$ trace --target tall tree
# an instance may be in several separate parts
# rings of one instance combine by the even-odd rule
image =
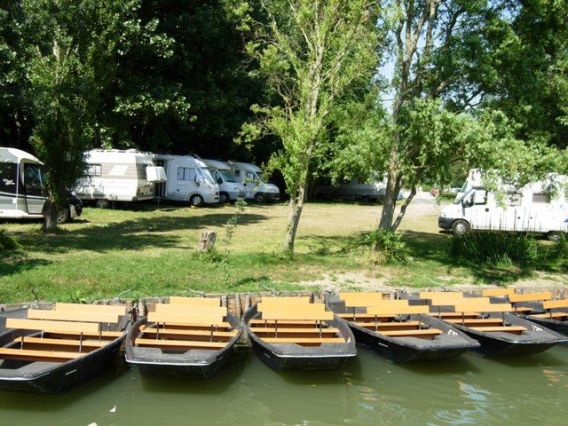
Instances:
[[[266,79],[268,87],[276,105],[253,107],[259,120],[243,127],[243,135],[251,141],[269,133],[281,139],[283,148],[272,156],[271,163],[283,173],[290,199],[289,205],[290,211],[283,249],[292,254],[310,176],[310,169],[320,161],[329,148],[331,141],[326,134],[334,112],[339,106],[343,97],[362,80],[369,83],[377,63],[378,34],[375,27],[377,8],[365,0],[260,0],[260,13],[265,16],[265,22],[253,21],[248,14],[243,23],[252,28],[253,39],[247,46],[248,53],[259,62],[259,71]],[[248,11],[246,3],[239,10]]]

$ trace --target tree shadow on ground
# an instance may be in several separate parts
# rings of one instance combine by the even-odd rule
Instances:
[[[165,234],[181,230],[189,230],[196,231],[212,227],[224,227],[233,215],[228,213],[224,214],[219,213],[200,216],[144,218],[119,222],[98,226],[88,226],[72,230],[63,230],[55,234],[47,235],[36,233],[19,235],[18,239],[26,251],[49,253],[65,253],[75,250],[86,250],[102,253],[112,250],[139,250],[151,248],[169,248],[180,247],[181,237],[177,235]],[[256,223],[267,219],[265,215],[255,214],[246,214],[239,217],[239,225]]]
[[[16,255],[14,256],[0,256],[0,276],[4,276],[22,272],[33,269],[40,266],[44,266],[49,264],[53,262],[44,259],[28,258],[23,255]]]

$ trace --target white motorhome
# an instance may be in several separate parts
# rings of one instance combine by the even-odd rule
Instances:
[[[167,181],[164,185],[159,185],[157,195],[165,199],[173,201],[186,202],[193,206],[197,207],[206,204],[214,204],[219,203],[219,186],[214,180],[206,164],[201,160],[190,155],[181,155],[155,154],[154,159],[158,165],[162,165],[166,171]]]
[[[555,239],[561,232],[568,233],[568,204],[563,187],[568,183],[568,177],[550,174],[546,179],[528,184],[519,189],[504,184],[498,193],[486,190],[480,179],[472,180],[463,187],[464,191],[459,193],[454,203],[443,208],[438,220],[439,227],[458,235],[464,234],[470,230],[485,230],[541,233]],[[558,186],[556,191],[550,191],[551,185]]]
[[[24,151],[17,149],[0,147],[0,218],[21,219],[41,219],[44,205],[47,198],[46,183],[46,178],[42,162],[34,156]],[[59,212],[57,221],[61,223],[80,215],[82,210],[81,201],[71,195],[68,208]]]
[[[219,186],[219,199],[220,203],[226,203],[232,201],[236,201],[240,198],[245,198],[245,189],[244,185],[238,182],[230,167],[226,162],[208,159],[201,159],[207,166],[214,180]]]
[[[280,198],[280,189],[274,184],[265,182],[262,170],[258,166],[249,163],[235,162],[230,161],[228,163],[237,180],[245,186],[245,195],[246,199],[253,200],[260,203],[267,201],[278,201]]]
[[[163,168],[155,166],[152,160],[152,154],[132,149],[126,150],[111,149],[113,150],[95,149],[84,153],[85,165],[84,176],[79,179],[74,188],[75,194],[83,200],[93,200],[101,207],[105,207],[109,201],[126,202],[133,202],[153,199],[155,183],[165,182],[166,176]]]

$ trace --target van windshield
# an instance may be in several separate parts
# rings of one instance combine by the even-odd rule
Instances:
[[[215,182],[209,170],[204,168],[200,170],[203,177],[206,181],[207,182],[211,184],[215,184]]]
[[[454,199],[454,204],[462,204],[463,200],[467,198],[472,192],[474,190],[473,188],[468,191],[462,194],[462,196],[458,198],[456,197],[455,201]],[[462,189],[464,189],[463,187]]]
[[[224,181],[230,183],[237,183],[237,181],[234,175],[234,174],[229,171],[219,170],[219,174],[223,177]]]
[[[264,173],[260,171],[261,172],[256,172],[256,175],[258,179],[261,183],[264,183],[265,182]]]

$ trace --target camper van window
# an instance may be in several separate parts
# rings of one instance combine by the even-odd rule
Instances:
[[[234,175],[231,173],[227,171],[219,171],[220,174],[223,178],[225,182],[234,183],[238,182],[237,181]]]
[[[481,190],[476,190],[473,195],[473,204],[478,205],[483,205],[487,204],[487,191]]]
[[[211,173],[215,182],[218,184],[222,184],[224,182],[222,177],[220,173],[216,170],[212,170]]]
[[[532,202],[535,203],[543,203],[545,204],[549,202],[549,197],[547,194],[543,193],[533,193],[532,196]]]
[[[247,172],[246,175],[245,181],[248,182],[254,182],[258,181],[258,179],[256,175],[252,172]]]
[[[84,171],[84,175],[89,176],[101,176],[102,170],[102,166],[98,164],[90,164],[89,166],[88,164]]]
[[[197,173],[202,179],[211,184],[214,184],[215,182],[209,170],[207,169],[197,169]]]
[[[196,168],[178,167],[177,174],[177,180],[180,181],[194,181],[196,176]]]
[[[26,195],[30,195],[41,196],[45,195],[42,171],[40,166],[33,164],[24,164],[24,186]]]
[[[265,182],[264,176],[263,172],[257,172],[256,175],[257,180],[261,182]]]
[[[517,192],[513,193],[508,193],[506,197],[506,202],[508,206],[516,207],[521,205],[522,194]]]
[[[13,163],[0,163],[0,191],[5,193],[16,194],[16,184],[17,164]]]

